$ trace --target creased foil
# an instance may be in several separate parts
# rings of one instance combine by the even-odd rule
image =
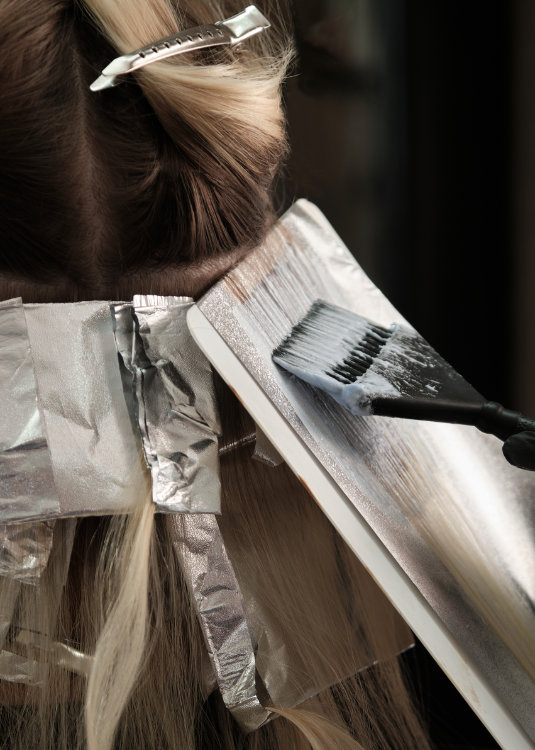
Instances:
[[[171,297],[135,296],[133,305],[113,305],[117,347],[126,368],[132,373],[135,406],[146,460],[152,474],[152,497],[158,511],[172,513],[220,512],[219,490],[218,437],[220,427],[210,365],[189,334],[185,317],[192,302],[189,298]]]
[[[51,458],[38,405],[36,379],[25,315],[21,298],[0,303],[0,402],[2,406],[0,413],[0,518],[4,521],[16,520],[26,517],[47,517],[58,513],[60,506],[53,475]]]
[[[45,671],[51,663],[75,674],[88,677],[92,662],[92,657],[65,644],[55,642],[45,649],[36,644],[33,649],[36,658],[30,658],[12,651],[0,650],[0,679],[11,682],[39,687],[43,685]]]
[[[17,648],[23,646],[32,650],[36,659],[29,659],[30,662],[37,661],[43,663],[54,664],[74,673],[86,676],[89,674],[93,660],[92,656],[83,652],[68,644],[57,642],[47,642],[43,639],[42,635],[34,632],[21,630],[17,635],[16,640]]]
[[[133,430],[123,392],[109,302],[82,302],[63,304],[25,304],[24,309],[33,359],[39,402],[52,461],[55,486],[59,497],[59,506],[53,515],[61,516],[124,513],[137,504],[145,466],[141,456],[140,440]],[[19,521],[47,516],[36,507],[21,506],[15,516]]]
[[[11,578],[0,576],[0,651],[4,648],[15,610],[21,587],[21,583]]]
[[[256,426],[256,439],[254,452],[252,458],[271,467],[276,467],[283,463],[283,459],[266,436],[258,426]]]
[[[0,524],[0,575],[9,577],[32,584],[36,584],[48,561],[53,541],[54,520],[40,522]]]
[[[535,475],[508,465],[502,456],[501,442],[470,427],[390,419],[383,417],[353,418],[327,396],[281,373],[271,361],[271,352],[303,316],[317,297],[335,303],[385,326],[405,321],[361,270],[318,209],[305,201],[299,201],[278,224],[265,244],[234,269],[199,302],[200,309],[246,367],[290,425],[321,462],[440,617],[468,659],[529,736],[535,741],[535,685],[525,666],[535,652]],[[531,643],[523,653],[516,648]]]
[[[249,732],[261,726],[271,718],[271,714],[261,705],[257,695],[254,638],[249,628],[244,600],[225,548],[216,517],[212,514],[197,514],[170,518],[175,550],[198,609],[200,621],[221,694],[226,705],[244,731]]]
[[[55,523],[53,530],[54,536],[48,563],[36,586],[32,586],[32,599],[36,605],[29,611],[17,608],[18,603],[23,597],[27,584],[5,577],[0,577],[0,679],[37,686],[41,684],[48,663],[54,662],[69,669],[77,665],[78,669],[72,670],[82,672],[88,662],[77,655],[75,650],[61,644],[51,642],[50,635],[55,629],[67,577],[74,539],[76,519],[66,519]],[[48,632],[43,632],[42,616],[45,611],[48,615]]]

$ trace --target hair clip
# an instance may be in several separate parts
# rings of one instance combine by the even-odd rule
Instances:
[[[270,23],[254,5],[250,5],[243,11],[228,19],[211,24],[198,26],[149,44],[133,52],[116,58],[105,67],[100,75],[90,86],[91,91],[97,91],[118,85],[122,81],[119,77],[151,64],[176,55],[200,49],[224,45],[234,46],[270,27]]]

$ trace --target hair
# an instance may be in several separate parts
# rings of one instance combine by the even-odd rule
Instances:
[[[112,92],[91,93],[89,86],[109,60],[177,30],[226,16],[240,8],[238,3],[196,2],[173,3],[168,0],[93,0],[85,4],[66,1],[5,0],[1,7],[2,47],[7,62],[2,74],[0,98],[3,175],[0,184],[2,228],[12,251],[2,256],[0,269],[5,275],[41,282],[43,299],[107,298],[125,286],[125,277],[138,277],[172,267],[183,276],[190,266],[238,250],[243,252],[260,241],[273,217],[269,188],[286,147],[279,89],[289,57],[275,33],[258,35],[237,52],[222,48],[181,55],[150,66],[129,77]]]
[[[3,0],[0,11],[3,63],[0,73],[1,224],[7,250],[0,258],[0,292],[6,297],[21,295],[26,302],[124,298],[136,293],[198,294],[210,278],[258,244],[275,218],[272,202],[273,182],[286,149],[280,86],[291,57],[282,10],[274,1],[266,11],[275,27],[234,50],[224,48],[181,55],[140,70],[111,92],[90,93],[89,85],[110,59],[179,30],[227,17],[242,9],[241,3],[204,0]],[[69,520],[56,521],[53,553],[37,587],[20,583],[9,634],[20,656],[38,665],[34,686],[0,681],[2,748],[219,748],[230,750],[361,748],[425,749],[429,742],[411,703],[396,657],[347,677],[347,663],[369,664],[371,655],[390,651],[397,642],[401,623],[366,572],[286,466],[273,469],[252,461],[247,448],[239,448],[222,457],[223,514],[220,527],[240,584],[256,601],[255,618],[268,618],[291,657],[296,680],[332,685],[297,708],[281,705],[270,707],[279,717],[244,737],[216,690],[206,696],[206,650],[193,602],[175,558],[166,516],[155,516],[146,476],[139,476],[139,504],[129,516],[78,519],[69,563]],[[219,385],[225,440],[238,439],[251,427],[231,392]],[[55,656],[59,644],[68,648],[78,667],[66,670]],[[14,636],[24,622],[37,637],[26,644]],[[0,597],[5,598],[15,583],[1,578]]]

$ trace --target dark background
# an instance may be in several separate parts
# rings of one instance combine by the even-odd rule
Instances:
[[[535,204],[535,44],[535,4],[529,0],[462,2],[443,0],[293,0],[298,58],[286,95],[292,153],[283,187],[281,202],[288,206],[296,197],[307,197],[321,208],[370,277],[400,311],[456,369],[486,397],[535,416],[535,346],[530,325],[535,316],[534,284]],[[406,660],[411,675],[418,676],[434,739],[441,748],[493,748],[497,746],[419,644]]]

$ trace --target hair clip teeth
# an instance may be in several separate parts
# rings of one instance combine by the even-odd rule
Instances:
[[[101,74],[90,86],[91,91],[99,91],[119,84],[122,80],[116,77],[124,75],[151,64],[179,54],[205,48],[224,45],[233,46],[238,44],[270,27],[270,23],[255,6],[251,5],[241,12],[231,18],[208,25],[200,26],[180,32],[172,36],[151,43],[131,53],[115,58],[104,68]]]

